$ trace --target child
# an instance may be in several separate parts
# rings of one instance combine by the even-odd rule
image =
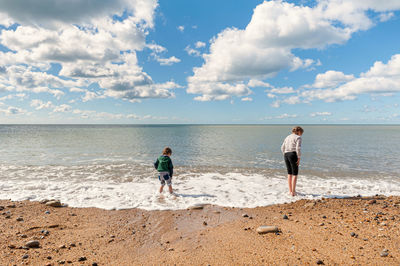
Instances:
[[[300,163],[301,149],[301,144],[302,140],[301,137],[304,131],[301,127],[297,126],[292,129],[292,134],[286,137],[281,147],[281,150],[284,155],[284,158],[287,169],[288,174],[288,178],[289,192],[292,196],[296,196],[296,186],[298,171],[298,167]]]
[[[159,192],[162,193],[166,182],[169,187],[169,191],[171,195],[173,193],[172,184],[171,180],[173,175],[173,165],[171,160],[170,157],[172,155],[172,151],[170,147],[165,147],[163,150],[162,155],[158,157],[155,163],[154,164],[155,169],[159,172],[159,179],[161,183],[161,188],[160,186]]]

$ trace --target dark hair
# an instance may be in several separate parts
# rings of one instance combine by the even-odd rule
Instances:
[[[172,154],[172,152],[171,148],[167,147],[166,146],[163,150],[162,154],[165,155]]]
[[[300,126],[296,126],[292,129],[292,133],[298,134],[296,133],[303,133],[304,132],[303,128],[300,127]]]

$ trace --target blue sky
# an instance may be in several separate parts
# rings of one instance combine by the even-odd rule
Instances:
[[[40,0],[12,1],[0,0],[0,123],[245,123],[266,124],[373,123],[396,124],[400,123],[400,15],[400,1],[327,0],[309,1],[264,1],[242,0],[238,1],[178,0],[174,1],[138,0],[104,0],[72,1]]]

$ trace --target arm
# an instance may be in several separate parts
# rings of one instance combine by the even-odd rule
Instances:
[[[159,164],[159,162],[158,157],[156,161],[154,164],[155,169],[157,169]]]
[[[301,144],[302,140],[300,136],[297,140],[296,145],[296,152],[298,157],[298,161],[297,163],[299,166],[301,154]]]
[[[173,167],[172,160],[169,160],[168,168],[169,168],[170,177],[174,176],[173,175]]]

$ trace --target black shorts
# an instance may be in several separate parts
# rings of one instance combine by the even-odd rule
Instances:
[[[287,169],[288,174],[297,176],[298,174],[298,167],[297,163],[298,159],[297,154],[296,152],[289,152],[284,154],[284,158]]]

